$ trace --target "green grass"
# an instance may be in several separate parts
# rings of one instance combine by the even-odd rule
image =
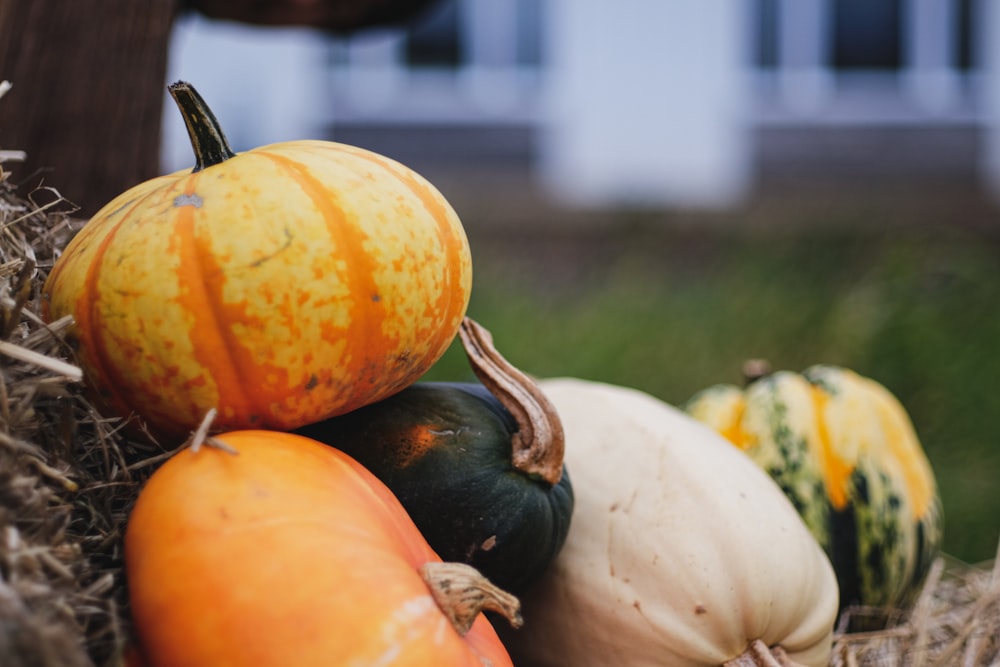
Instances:
[[[522,369],[540,376],[568,375],[636,387],[678,404],[702,387],[719,382],[739,382],[741,363],[749,357],[766,357],[775,368],[798,370],[817,362],[845,365],[882,383],[906,405],[938,477],[946,518],[944,551],[968,562],[992,558],[1000,535],[1000,330],[1000,246],[980,235],[955,230],[931,229],[870,233],[734,233],[655,230],[639,227],[628,233],[550,234],[509,238],[501,234],[470,234],[477,271],[469,314],[491,330],[499,350]],[[466,379],[470,373],[462,351],[454,345],[426,379]]]

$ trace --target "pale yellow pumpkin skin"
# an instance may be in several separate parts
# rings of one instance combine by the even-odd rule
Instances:
[[[143,183],[115,198],[91,219],[65,249],[44,286],[46,316],[50,321],[70,314],[75,320],[73,335],[86,376],[113,413],[140,415],[154,431],[182,434],[196,426],[209,408],[218,408],[217,427],[291,429],[386,397],[416,380],[441,356],[456,334],[471,293],[472,270],[469,244],[458,216],[439,191],[419,175],[399,163],[363,149],[326,141],[295,141],[256,148],[196,172],[182,171]]]
[[[829,562],[788,500],[769,477],[717,433],[675,408],[637,390],[574,379],[543,380],[539,385],[558,410],[566,435],[565,462],[573,477],[576,500],[573,520],[565,546],[539,582],[522,599],[525,627],[503,637],[518,667],[606,667],[610,665],[636,667],[711,667],[741,655],[754,638],[784,649],[797,663],[818,667],[828,664],[838,605],[836,580]]]
[[[729,384],[714,385],[699,392],[684,405],[686,412],[718,431],[771,475],[793,502],[834,565],[840,582],[842,604],[904,608],[913,602],[939,550],[943,534],[943,512],[933,470],[905,408],[885,386],[844,367],[817,364],[800,373],[784,370],[770,373],[749,383],[745,388]]]

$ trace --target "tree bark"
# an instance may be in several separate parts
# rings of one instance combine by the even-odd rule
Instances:
[[[177,0],[74,0],[68,3],[51,0],[0,0],[0,79],[10,80],[14,87],[0,102],[0,147],[27,151],[27,160],[15,170],[11,180],[29,191],[40,184],[51,186],[80,208],[77,215],[88,216],[126,188],[158,174],[161,118],[170,32],[177,9]]]

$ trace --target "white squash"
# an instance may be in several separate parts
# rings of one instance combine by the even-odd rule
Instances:
[[[838,607],[837,581],[828,559],[780,488],[749,459],[715,432],[675,408],[637,390],[573,379],[542,380],[540,385],[560,413],[566,436],[565,461],[574,483],[576,506],[565,548],[536,585],[522,597],[525,627],[503,637],[518,667],[577,667],[714,666],[726,664],[773,664],[750,655],[747,648],[780,647],[774,655],[816,667],[828,664]]]

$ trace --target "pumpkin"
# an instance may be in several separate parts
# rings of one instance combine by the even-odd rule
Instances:
[[[907,413],[896,397],[881,384],[845,368],[818,364],[800,373],[788,371],[749,371],[745,389],[728,383],[703,389],[684,406],[691,415],[716,429],[771,475],[792,501],[831,560],[838,577],[843,606],[904,607],[913,601],[940,547],[942,535],[942,512],[934,474]]]
[[[191,86],[180,81],[169,88],[187,124],[197,160],[195,168],[155,178],[126,191],[95,214],[66,247],[44,285],[44,316],[49,320],[73,316],[72,339],[79,348],[79,361],[104,410],[121,416],[137,413],[154,433],[172,437],[191,432],[210,408],[217,408],[219,429],[266,428],[287,430],[368,404],[398,391],[419,378],[448,348],[464,315],[471,290],[471,259],[466,235],[454,210],[433,186],[410,169],[381,155],[343,144],[315,140],[289,141],[234,154],[209,108]]]
[[[506,591],[518,593],[547,567],[563,545],[573,509],[573,490],[563,465],[564,439],[558,415],[532,379],[512,365],[498,353],[487,330],[467,317],[458,332],[472,367],[483,383],[418,382],[393,396],[350,413],[298,429],[300,433],[345,451],[375,474],[394,492],[431,546],[444,560],[468,563]]]
[[[525,625],[520,631],[501,634],[516,665],[523,667],[627,665],[631,667],[772,664],[779,658],[817,667],[828,664],[838,604],[837,585],[830,563],[785,495],[767,475],[714,431],[673,407],[635,389],[570,378],[543,380],[539,385],[560,414],[566,435],[566,465],[573,471],[576,502],[573,520],[565,545],[548,570],[521,597]]]
[[[298,435],[268,431],[238,431],[216,436],[213,447],[183,450],[157,469],[142,489],[128,521],[125,539],[125,566],[132,618],[142,659],[149,667],[184,665],[296,666],[325,665],[461,666],[510,665],[510,659],[481,609],[494,609],[517,620],[517,599],[495,588],[468,566],[441,562],[388,489],[348,455]]]

